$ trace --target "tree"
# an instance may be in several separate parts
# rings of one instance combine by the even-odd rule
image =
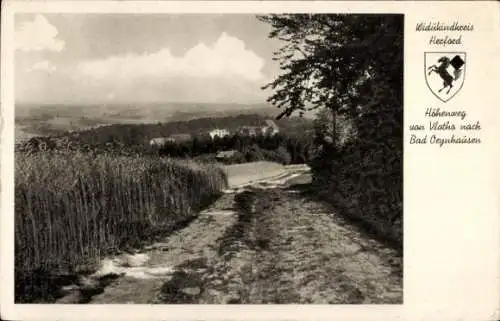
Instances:
[[[323,130],[334,134],[329,143],[322,146],[312,163],[315,183],[326,188],[330,200],[342,205],[350,215],[359,217],[372,228],[401,244],[402,236],[401,225],[393,223],[402,221],[402,169],[403,63],[403,31],[404,21],[402,15],[386,15],[303,14],[299,15],[269,15],[258,18],[272,26],[269,37],[283,40],[283,45],[275,54],[275,60],[279,61],[283,73],[263,88],[274,90],[268,101],[283,110],[277,118],[318,108],[327,109],[315,126],[319,133]],[[336,128],[342,117],[349,125],[353,123],[355,137],[343,145],[339,144],[337,132],[344,132],[344,128]],[[289,145],[293,160],[302,158],[301,151]],[[332,126],[325,126],[330,122]]]
[[[240,137],[238,134],[232,136],[231,141],[232,141],[231,144],[232,149],[239,151],[242,149],[242,145]]]
[[[255,161],[259,161],[264,159],[264,156],[260,148],[257,144],[253,144],[248,150],[246,153],[246,157],[247,161],[251,162]]]
[[[198,137],[195,136],[192,141],[192,156],[197,156],[201,154],[202,152],[203,144]]]
[[[277,157],[280,162],[285,165],[286,165],[290,164],[291,160],[291,156],[288,152],[285,147],[280,146],[276,151]]]
[[[273,93],[267,101],[284,110],[276,117],[279,119],[297,112],[302,115],[305,111],[320,108],[330,109],[334,119],[339,112],[356,121],[359,134],[368,137],[373,134],[374,129],[387,123],[395,123],[389,134],[401,133],[403,81],[403,33],[404,21],[402,15],[312,14],[289,14],[273,15],[258,16],[258,19],[271,25],[272,29],[268,37],[283,40],[283,46],[274,53],[274,60],[279,61],[282,74],[262,89],[273,89]]]
[[[334,143],[333,139],[335,138],[333,122],[334,122],[332,110],[325,108],[319,111],[316,118],[314,121],[314,128],[316,136],[315,137],[315,142],[319,145],[329,144],[331,140],[332,145]]]

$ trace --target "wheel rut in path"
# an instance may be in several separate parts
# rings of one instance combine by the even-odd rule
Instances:
[[[247,191],[236,196],[236,203],[240,209],[237,223],[227,230],[220,242],[218,253],[221,259],[217,261],[206,280],[203,293],[200,293],[198,303],[279,304],[401,304],[403,299],[401,266],[402,260],[397,251],[386,247],[364,235],[318,203],[305,199],[293,190],[287,191],[279,189]]]

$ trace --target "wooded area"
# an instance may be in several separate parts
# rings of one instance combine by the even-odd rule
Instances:
[[[282,72],[275,80],[262,88],[274,90],[268,101],[282,110],[278,118],[299,114],[311,109],[324,109],[322,121],[331,121],[331,136],[326,135],[318,141],[323,145],[322,152],[311,164],[315,173],[315,182],[328,190],[326,198],[342,208],[351,216],[370,223],[371,228],[402,245],[403,179],[402,175],[403,157],[403,49],[404,16],[393,14],[376,15],[340,14],[282,14],[259,16],[260,20],[271,25],[272,30],[268,37],[282,40],[283,46],[273,54],[281,67]],[[353,124],[355,134],[349,143],[339,145],[338,124],[337,119],[340,115]]]

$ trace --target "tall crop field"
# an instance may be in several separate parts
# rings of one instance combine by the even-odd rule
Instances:
[[[79,269],[95,265],[105,253],[128,246],[145,237],[154,230],[168,229],[194,216],[200,205],[215,197],[227,184],[227,179],[222,169],[215,166],[148,157],[124,157],[104,155],[93,156],[81,153],[67,155],[48,153],[30,155],[18,153],[16,157],[15,180],[15,248],[16,300],[31,301],[29,297],[33,295],[35,281],[29,278],[44,271],[57,271],[61,273],[71,273]]]

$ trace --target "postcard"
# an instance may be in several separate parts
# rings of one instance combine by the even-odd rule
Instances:
[[[154,1],[6,1],[2,9],[1,164],[1,230],[2,318],[12,320],[409,320],[497,320],[500,316],[499,224],[500,104],[500,6],[494,1]]]

